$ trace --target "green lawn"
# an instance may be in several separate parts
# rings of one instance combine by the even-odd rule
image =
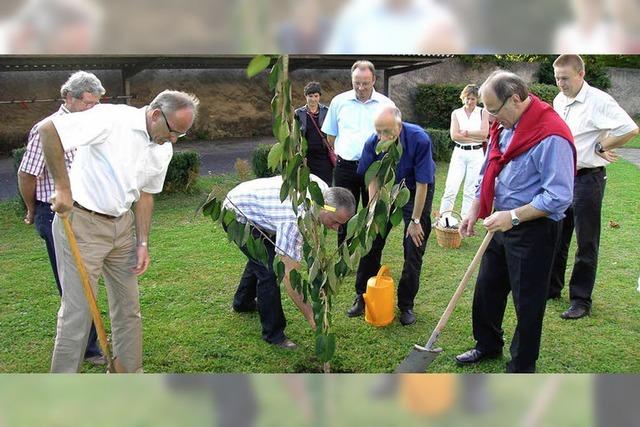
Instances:
[[[245,261],[243,255],[227,241],[224,232],[209,220],[192,215],[203,194],[158,197],[150,241],[152,261],[150,269],[140,280],[140,288],[144,334],[144,367],[146,372],[307,372],[317,370],[319,365],[314,356],[314,335],[283,291],[283,305],[288,322],[287,335],[301,346],[295,353],[275,348],[260,340],[260,326],[257,314],[236,314],[230,309],[231,301]],[[640,178],[638,168],[622,160],[608,167],[609,177],[604,205],[600,262],[591,317],[571,322],[560,319],[559,315],[569,305],[566,289],[560,301],[552,301],[547,307],[538,370],[545,373],[640,372],[639,346],[640,338],[640,294],[637,290],[640,224]],[[55,331],[55,322],[59,301],[43,242],[32,227],[22,224],[17,201],[0,202],[0,372],[48,372]],[[349,319],[343,314],[353,300],[353,276],[349,276],[334,303],[334,325],[337,336],[337,348],[332,367],[335,372],[391,372],[409,352],[414,343],[426,341],[480,243],[480,237],[466,240],[458,251],[439,248],[432,233],[427,249],[415,311],[419,321],[411,327],[403,327],[397,322],[377,330],[361,318]],[[486,362],[473,368],[459,368],[452,357],[473,345],[471,326],[472,289],[468,288],[438,342],[445,350],[430,367],[431,372],[503,372],[515,321],[513,306],[509,304],[505,317],[505,359]],[[393,230],[382,260],[390,266],[396,283],[401,271],[402,255],[399,230]],[[235,176],[201,178],[200,186],[208,191],[213,185],[223,191],[236,183]],[[444,185],[447,164],[439,164],[434,209],[438,206]],[[99,305],[106,316],[105,291],[101,289]],[[85,365],[84,372],[98,372],[102,370]],[[620,227],[611,228],[608,221],[615,221]]]

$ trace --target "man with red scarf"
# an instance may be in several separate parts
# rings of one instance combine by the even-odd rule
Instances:
[[[484,218],[483,224],[487,231],[495,233],[482,259],[475,290],[473,305],[473,331],[476,344],[474,348],[456,357],[458,364],[475,364],[486,358],[501,357],[504,343],[502,323],[508,295],[511,291],[515,307],[517,323],[510,349],[512,359],[507,365],[507,372],[535,372],[538,357],[552,261],[559,237],[561,220],[572,199],[576,160],[575,148],[570,130],[553,108],[528,92],[526,84],[519,76],[499,69],[490,75],[480,88],[480,94],[487,112],[496,118],[490,130],[490,139],[487,156],[481,170],[478,191],[468,215],[461,223],[460,232],[463,237],[474,236],[474,226],[478,218]]]

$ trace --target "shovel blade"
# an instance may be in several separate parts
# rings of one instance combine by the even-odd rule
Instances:
[[[421,350],[414,347],[411,352],[399,365],[394,372],[397,373],[424,373],[429,365],[435,360],[440,351]]]

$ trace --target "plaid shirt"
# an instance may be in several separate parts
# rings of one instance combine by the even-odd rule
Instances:
[[[29,134],[27,147],[18,171],[32,175],[36,177],[36,200],[43,202],[48,203],[54,191],[54,182],[47,170],[40,140],[40,136],[38,132],[39,126],[52,117],[70,113],[63,104],[58,111],[34,125]],[[65,152],[65,161],[67,169],[69,169],[75,153],[75,149]]]
[[[276,253],[287,256],[297,261],[301,261],[302,253],[303,238],[298,228],[297,217],[288,198],[284,202],[280,202],[280,190],[282,183],[282,177],[278,175],[274,177],[258,179],[242,183],[230,191],[224,201],[223,207],[235,211],[239,222],[246,223],[245,216],[263,231],[276,235]],[[327,184],[312,174],[312,179],[317,182],[323,192],[328,188]]]

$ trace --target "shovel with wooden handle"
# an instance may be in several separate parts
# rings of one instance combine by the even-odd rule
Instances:
[[[97,305],[95,296],[91,287],[88,275],[81,257],[75,237],[69,221],[67,217],[61,217],[72,254],[80,276],[85,295],[97,333],[101,350],[107,362],[107,366],[108,372],[115,373],[126,373],[125,369],[116,357],[112,358],[103,322]]]
[[[488,232],[484,238],[480,246],[459,285],[429,339],[424,347],[416,344],[409,355],[404,359],[394,372],[397,373],[424,373],[426,369],[435,359],[442,350],[441,348],[434,348],[436,342],[440,334],[445,326],[457,303],[472,276],[493,236],[494,232]]]

